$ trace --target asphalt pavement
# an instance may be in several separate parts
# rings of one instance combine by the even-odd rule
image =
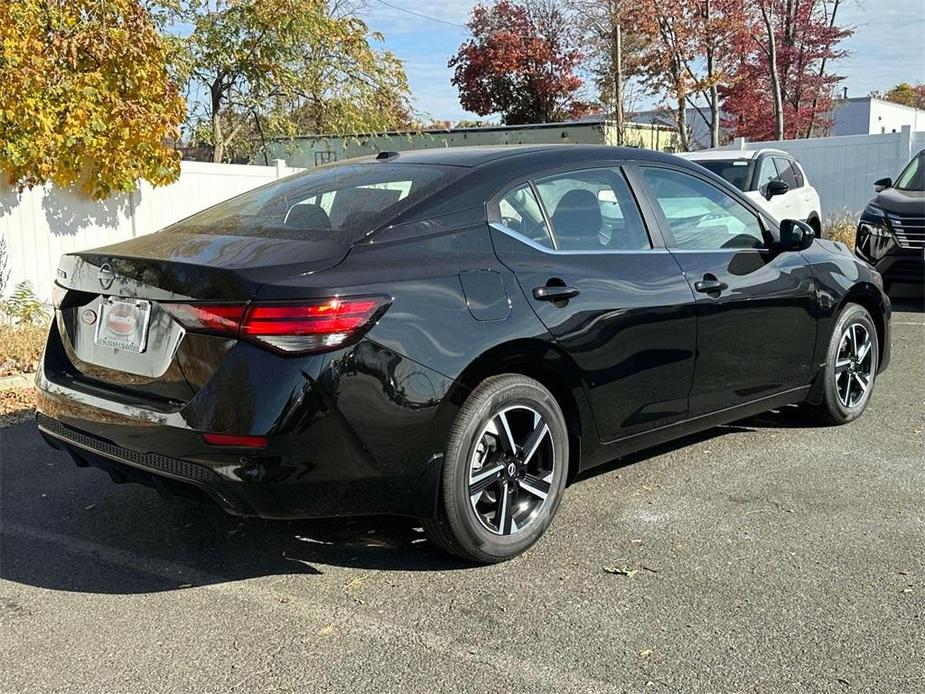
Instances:
[[[868,411],[859,421],[839,428],[817,428],[795,407],[759,416],[615,462],[570,487],[548,535],[526,555],[500,566],[472,567],[443,556],[429,544],[412,521],[379,518],[292,522],[240,520],[206,504],[164,499],[144,487],[112,484],[103,472],[75,467],[68,457],[45,446],[30,423],[0,429],[0,692],[660,692],[925,692],[925,316],[920,305],[903,304],[893,316],[893,365],[880,379]]]

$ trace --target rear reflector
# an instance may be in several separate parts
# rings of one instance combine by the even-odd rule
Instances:
[[[346,345],[359,339],[375,322],[389,305],[389,297],[370,297],[335,298],[292,304],[162,304],[167,311],[189,331],[226,335],[264,344],[284,353],[307,353],[325,351]]]
[[[268,448],[268,442],[265,436],[227,434],[215,433],[203,433],[202,436],[206,443],[216,446],[231,447],[238,447],[260,449]]]

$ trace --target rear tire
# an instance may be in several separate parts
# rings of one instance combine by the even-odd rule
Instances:
[[[825,424],[838,425],[847,423],[859,417],[866,408],[874,387],[879,365],[879,343],[875,324],[867,310],[856,304],[847,304],[838,318],[833,331],[826,357],[826,365],[821,376],[824,380],[822,402],[814,408],[819,419]]]
[[[451,428],[445,450],[436,517],[422,521],[427,537],[443,550],[477,563],[496,563],[510,559],[524,552],[542,536],[557,511],[567,479],[568,443],[567,429],[561,409],[552,394],[539,382],[518,374],[504,374],[486,379],[470,395],[460,410]]]

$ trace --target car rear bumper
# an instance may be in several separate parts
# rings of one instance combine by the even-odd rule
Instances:
[[[37,376],[37,426],[49,444],[70,454],[79,465],[91,465],[107,470],[116,481],[140,482],[164,491],[199,490],[231,514],[281,519],[383,514],[430,517],[435,510],[444,439],[452,408],[440,404],[452,381],[390,352],[382,358],[366,359],[365,368],[334,368],[329,360],[314,365],[281,359],[276,372],[292,370],[282,396],[270,393],[281,380],[256,379],[253,391],[229,390],[210,394],[209,387],[178,409],[156,409],[152,403],[138,402],[129,395],[62,373],[46,374],[45,363]],[[256,425],[231,430],[211,396],[234,399],[239,410],[262,410]],[[204,431],[266,436],[265,450],[208,445],[203,439]],[[345,360],[357,359],[356,351],[380,357],[378,345],[362,342],[340,357]]]

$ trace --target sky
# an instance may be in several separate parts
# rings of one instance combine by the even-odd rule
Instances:
[[[465,24],[475,0],[367,0],[366,7],[360,12],[372,30],[380,31],[385,37],[384,47],[403,59],[417,110],[433,118],[453,120],[478,117],[463,111],[456,90],[450,83],[452,72],[447,66],[448,59],[469,36]],[[847,78],[840,85],[848,88],[848,96],[864,96],[874,90],[885,90],[900,82],[925,82],[925,0],[845,0],[839,11],[840,24],[854,29],[856,33],[843,43],[851,55],[833,64],[833,71]],[[640,108],[655,107],[657,100],[651,99],[640,104]]]

